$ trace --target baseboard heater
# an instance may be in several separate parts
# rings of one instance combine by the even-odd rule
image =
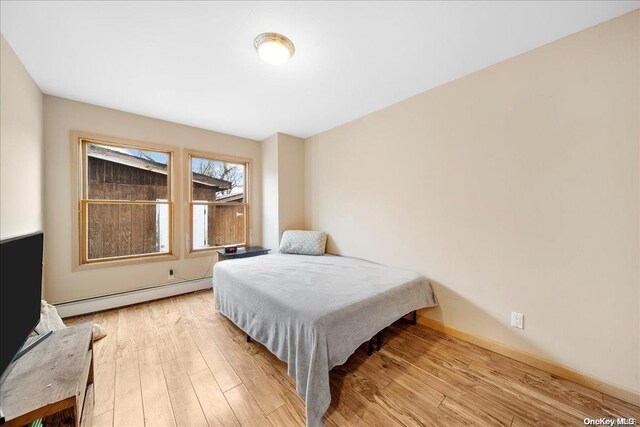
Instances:
[[[59,314],[62,318],[80,315],[134,304],[163,298],[187,293],[210,288],[212,287],[211,276],[207,277],[187,280],[150,287],[121,292],[117,293],[54,304]]]

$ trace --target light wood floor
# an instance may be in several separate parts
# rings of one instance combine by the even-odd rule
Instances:
[[[95,407],[93,425],[97,427],[108,426],[293,426],[304,425],[304,404],[296,394],[293,381],[287,376],[285,365],[258,343],[246,343],[244,334],[221,315],[214,312],[210,290],[65,320],[67,325],[90,320],[98,322],[109,332],[107,337],[95,343]],[[640,408],[419,325],[401,321],[386,331],[382,350],[369,358],[363,346],[345,364],[331,371],[332,404],[324,419],[328,426],[502,425],[507,426],[550,425],[582,425],[585,417],[640,417]]]

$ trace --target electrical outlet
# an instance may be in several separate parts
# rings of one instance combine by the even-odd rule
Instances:
[[[511,315],[511,326],[521,329],[525,328],[524,327],[524,316],[522,313],[512,312]]]
[[[174,272],[174,270],[173,269],[169,269],[168,275],[168,279],[171,280],[175,279]]]

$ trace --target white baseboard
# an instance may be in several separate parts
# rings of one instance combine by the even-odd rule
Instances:
[[[89,298],[81,300],[55,304],[58,314],[63,318],[115,308],[158,299],[182,294],[210,288],[212,287],[211,277],[201,278],[175,283],[147,288],[129,291],[116,294]]]

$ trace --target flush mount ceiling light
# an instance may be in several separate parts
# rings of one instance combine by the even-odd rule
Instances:
[[[286,37],[280,34],[268,32],[258,35],[254,40],[254,46],[260,57],[266,62],[270,64],[277,65],[283,64],[294,54],[295,50],[293,43]]]

